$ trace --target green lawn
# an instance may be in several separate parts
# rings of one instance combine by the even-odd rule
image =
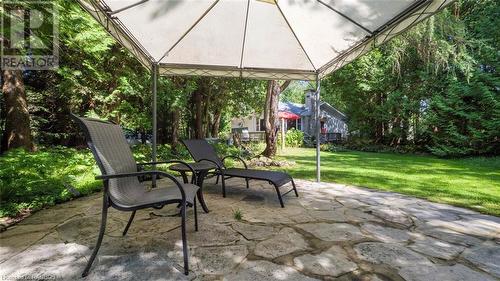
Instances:
[[[433,201],[471,208],[484,213],[500,216],[500,158],[441,159],[430,156],[404,155],[385,153],[349,152],[322,152],[321,168],[322,172],[322,181],[341,183],[382,190],[392,191],[427,199]],[[295,161],[297,165],[284,169],[294,177],[311,180],[315,179],[315,149],[301,148],[288,148],[279,156],[288,160]]]

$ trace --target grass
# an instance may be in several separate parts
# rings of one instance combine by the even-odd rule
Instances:
[[[422,156],[382,153],[354,152],[322,152],[322,180],[326,182],[334,182],[402,193],[439,202],[470,208],[485,213],[500,216],[500,158],[441,159],[430,156]],[[0,217],[13,217],[20,214],[27,213],[77,197],[90,194],[101,189],[103,183],[93,178],[100,173],[89,150],[79,150],[61,147],[41,148],[36,153],[29,153],[22,150],[14,150],[0,156]],[[298,164],[284,169],[296,178],[315,180],[315,150],[304,148],[289,148],[279,157],[294,161]],[[159,146],[159,159],[171,159],[175,158],[188,159],[187,151],[181,151],[174,156],[168,146]],[[134,156],[139,163],[150,159],[148,147],[134,147]],[[222,155],[234,154],[238,152],[236,148],[217,145],[217,150]],[[243,216],[238,209],[234,214],[235,218]],[[261,146],[252,150],[261,151]]]
[[[243,214],[241,210],[239,209],[235,209],[237,210],[233,210],[233,215],[234,219],[238,220],[236,221],[241,221],[243,217]]]
[[[350,152],[321,152],[321,169],[322,181],[333,182],[401,193],[442,203],[469,208],[488,214],[500,216],[500,157],[488,158],[442,159],[430,156],[422,156],[384,153]],[[297,165],[285,168],[293,177],[310,180],[315,180],[315,149],[301,148],[288,148],[279,156],[290,161],[295,161]]]

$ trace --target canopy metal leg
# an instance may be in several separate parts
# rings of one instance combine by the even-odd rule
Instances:
[[[315,110],[316,122],[316,178],[317,182],[321,181],[320,160],[320,150],[321,141],[320,139],[321,135],[321,131],[320,110],[320,81],[319,77],[317,77],[316,82],[317,87],[316,92],[316,106]]]
[[[157,160],[157,95],[158,73],[158,64],[154,63],[152,65],[152,162],[156,162]]]
[[[157,95],[158,73],[158,64],[153,62],[151,72],[152,70],[152,162],[157,162]],[[152,181],[152,187],[156,187],[156,176],[153,176]],[[153,165],[153,169],[156,169],[156,165]]]

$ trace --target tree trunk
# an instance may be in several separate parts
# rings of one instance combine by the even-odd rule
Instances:
[[[265,132],[266,147],[262,154],[263,156],[268,157],[275,157],[277,150],[277,131],[278,111],[279,94],[289,85],[290,81],[286,81],[283,85],[279,85],[279,82],[275,80],[268,81],[264,114]]]
[[[203,130],[205,137],[209,138],[213,136],[211,136],[211,131],[210,129],[211,123],[209,111],[210,103],[211,92],[209,91],[204,99],[203,106],[203,121],[204,119],[203,127],[204,129]]]
[[[179,143],[179,129],[180,117],[179,110],[174,109],[172,112],[172,121],[171,128],[172,136],[171,141],[172,139],[171,146],[173,151],[176,151]]]
[[[3,83],[2,91],[4,98],[6,114],[5,125],[5,129],[2,140],[1,151],[3,152],[13,148],[22,147],[30,151],[34,151],[35,149],[31,133],[30,122],[30,118],[27,103],[25,89],[22,76],[22,71],[18,70],[4,70],[3,75],[4,85]]]
[[[141,140],[141,144],[146,145],[147,143],[147,137],[146,133],[147,134],[145,129],[143,128],[141,128],[140,131]]]
[[[157,136],[158,144],[165,144],[169,142],[169,135],[167,123],[168,121],[166,114],[163,112],[159,112],[157,115]]]
[[[202,94],[203,88],[200,88],[193,93],[194,109],[194,137],[195,139],[199,139],[203,138],[204,134],[203,133],[203,96]]]
[[[219,134],[221,117],[221,111],[222,110],[218,109],[214,112],[213,123],[211,127],[211,136],[217,138]]]

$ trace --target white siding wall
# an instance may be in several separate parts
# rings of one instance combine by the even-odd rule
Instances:
[[[347,124],[342,120],[330,115],[326,112],[322,110],[321,113],[321,118],[326,121],[325,125],[327,133],[341,133],[343,139],[347,137],[348,129]],[[237,128],[248,127],[249,132],[253,132],[262,131],[262,129],[256,127],[257,120],[263,119],[263,115],[259,116],[253,114],[246,117],[237,118],[233,118],[231,122],[231,128]],[[315,135],[315,125],[314,119],[310,116],[302,116],[301,120],[302,122],[302,131],[310,135]]]
[[[258,119],[260,123],[260,119],[264,117],[262,116],[257,116],[256,114],[252,114],[252,115],[245,117],[237,118],[233,118],[231,122],[231,128],[240,128],[247,127],[250,132],[261,131],[262,131],[259,127],[258,129],[256,125]]]

